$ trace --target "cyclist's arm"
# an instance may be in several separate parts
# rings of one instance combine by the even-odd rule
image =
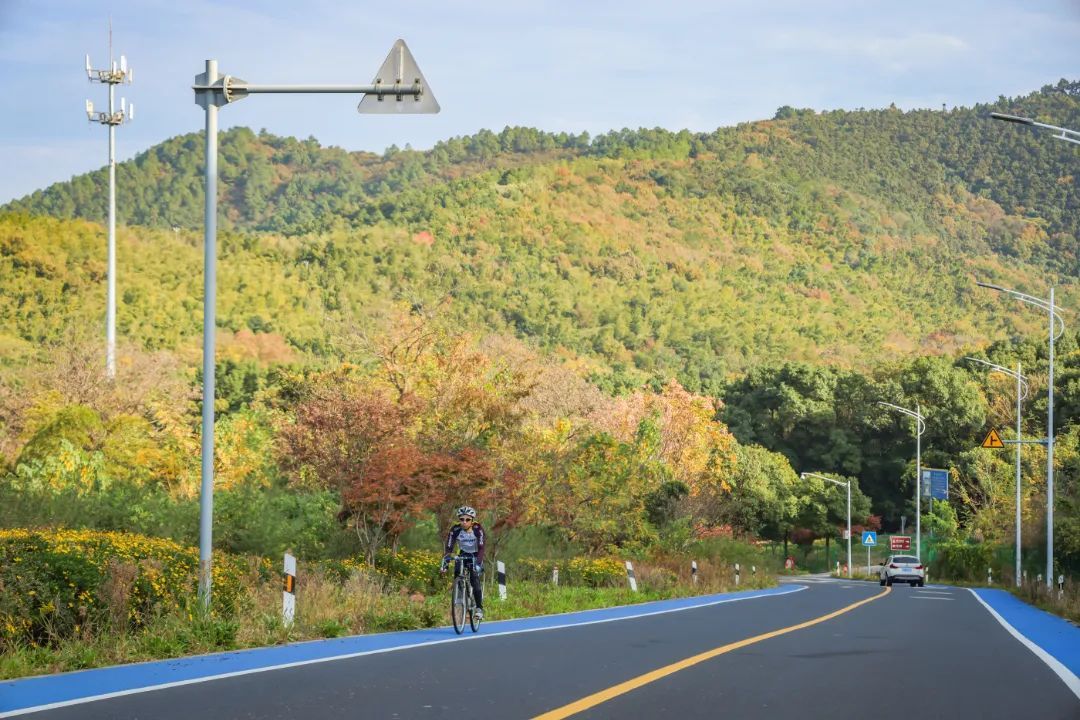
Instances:
[[[456,536],[460,526],[454,525],[449,531],[444,544],[444,554],[449,555],[452,553],[454,544],[456,540]]]

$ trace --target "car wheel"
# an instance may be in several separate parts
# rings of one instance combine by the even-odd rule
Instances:
[[[885,581],[887,586],[891,587],[893,583],[892,578],[888,576],[887,576]]]
[[[922,580],[918,582],[918,587],[925,587],[925,582],[926,581]]]
[[[880,586],[884,586],[886,585],[886,581],[884,577],[879,577],[879,582]]]

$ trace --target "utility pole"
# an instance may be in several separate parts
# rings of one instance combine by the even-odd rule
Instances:
[[[131,84],[133,77],[132,69],[128,67],[125,56],[121,55],[118,63],[113,58],[111,20],[109,30],[109,61],[106,69],[93,69],[87,53],[85,60],[85,69],[89,81],[108,85],[108,111],[95,113],[93,102],[86,99],[85,110],[89,121],[108,126],[109,191],[108,214],[106,336],[106,373],[109,380],[115,378],[115,361],[116,279],[115,218],[116,214],[116,188],[115,131],[116,127],[134,118],[134,104],[128,105],[125,99],[121,98],[120,111],[115,108],[115,86],[119,84]]]

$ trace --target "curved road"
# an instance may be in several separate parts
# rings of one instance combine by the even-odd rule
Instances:
[[[1080,718],[1080,699],[1050,668],[1004,629],[969,591],[950,587],[913,588],[810,578],[803,591],[625,620],[498,636],[495,622],[457,641],[219,679],[32,713],[48,720],[238,718],[321,720],[352,718],[719,718],[992,718],[1036,717],[1043,720]]]

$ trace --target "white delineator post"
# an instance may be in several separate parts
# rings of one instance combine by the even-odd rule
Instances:
[[[501,561],[496,561],[496,580],[498,585],[500,601],[501,600],[505,601],[507,596],[506,585],[506,575],[505,564]]]
[[[558,586],[559,582],[559,572],[558,567],[556,564],[553,569],[553,573],[552,578],[553,585]]]
[[[631,561],[627,560],[625,563],[627,575],[629,583],[630,589],[634,592],[638,591],[636,579]]]
[[[296,572],[296,558],[287,552],[284,557],[283,600],[283,608],[282,615],[285,626],[291,626],[295,618],[295,594]]]
[[[698,566],[696,560],[691,562],[691,569],[692,583],[697,586],[698,580]]]
[[[738,586],[740,585],[740,564],[736,562],[734,566],[735,576],[735,585]]]

